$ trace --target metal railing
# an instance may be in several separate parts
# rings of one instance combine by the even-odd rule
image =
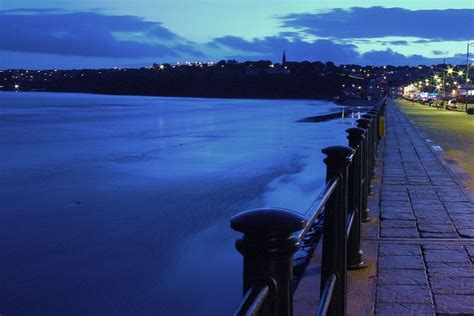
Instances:
[[[375,159],[380,138],[379,119],[384,113],[385,99],[381,99],[373,109],[357,121],[357,127],[347,129],[349,146],[333,146],[325,148],[321,151],[327,156],[324,160],[327,167],[326,183],[321,192],[309,208],[311,216],[306,217],[287,209],[271,208],[249,210],[238,214],[231,219],[231,228],[244,234],[236,243],[236,248],[243,256],[243,288],[244,298],[234,315],[289,316],[293,314],[293,255],[300,247],[304,239],[321,214],[324,214],[323,231],[322,260],[319,304],[315,315],[321,316],[326,315],[345,316],[347,307],[347,270],[363,268],[367,266],[363,259],[363,253],[360,247],[361,241],[361,223],[370,219],[367,204],[368,195],[372,193],[371,182],[374,175]]]

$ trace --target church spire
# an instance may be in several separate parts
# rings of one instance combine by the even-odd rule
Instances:
[[[287,62],[286,57],[286,53],[284,49],[282,59],[282,65],[285,66]]]

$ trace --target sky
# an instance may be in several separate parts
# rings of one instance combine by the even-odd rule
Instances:
[[[332,61],[337,64],[402,65],[437,64],[445,59],[451,63],[466,63],[466,43],[474,40],[474,0],[394,0],[390,1],[278,0],[88,0],[0,0],[0,68],[28,68],[32,69],[61,68],[137,67],[157,63],[172,63],[190,61],[218,61],[223,59],[280,61],[284,49],[289,61]]]

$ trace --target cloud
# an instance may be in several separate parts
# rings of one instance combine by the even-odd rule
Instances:
[[[220,48],[235,51],[232,57],[241,60],[243,55],[247,58],[260,59],[280,60],[284,49],[287,55],[290,59],[295,61],[310,60],[315,60],[332,61],[336,63],[346,62],[357,55],[356,46],[351,44],[338,44],[328,40],[318,40],[310,42],[302,40],[298,38],[293,38],[289,39],[281,35],[265,37],[260,39],[246,40],[239,37],[231,36],[227,36],[215,39],[210,45],[215,48]]]
[[[288,27],[299,30],[305,33],[320,37],[344,39],[371,38],[376,38],[392,36],[405,37],[415,37],[440,40],[471,40],[474,36],[474,30],[469,23],[474,20],[474,9],[421,10],[410,10],[399,8],[369,7],[369,8],[354,7],[349,9],[335,9],[312,13],[297,13],[284,16],[280,18],[284,27]]]
[[[439,50],[434,50],[431,52],[435,55],[447,55],[447,52]]]
[[[338,64],[351,63],[365,65],[407,65],[414,66],[422,64],[437,64],[443,62],[438,58],[430,58],[419,55],[413,55],[407,56],[399,53],[391,49],[381,50],[374,50],[364,53],[359,53],[356,46],[352,44],[340,44],[330,40],[322,39],[311,41],[305,41],[293,38],[289,39],[279,35],[267,37],[260,39],[246,40],[242,38],[233,36],[228,36],[216,39],[208,44],[215,49],[221,49],[234,52],[227,57],[239,60],[256,59],[267,59],[275,61],[279,61],[283,50],[285,50],[288,60],[300,61],[305,60],[313,61],[317,60],[322,61],[332,61]],[[459,56],[454,56],[449,59],[451,63],[460,63]]]
[[[55,10],[9,10],[0,12],[0,50],[20,52],[95,57],[124,58],[159,57],[177,57],[184,55],[202,56],[201,52],[196,49],[192,44],[172,32],[157,22],[150,22],[134,16],[112,16],[94,12],[67,12]],[[139,41],[137,37],[147,39]]]
[[[375,50],[358,55],[358,59],[361,64],[378,65],[408,65],[412,66],[424,64],[432,64],[440,62],[436,59],[432,59],[419,55],[414,55],[406,56],[402,54],[396,52],[391,49],[384,50]]]
[[[400,45],[404,46],[408,45],[408,42],[403,40],[400,40],[396,41],[390,41],[386,42],[387,44],[392,45]]]

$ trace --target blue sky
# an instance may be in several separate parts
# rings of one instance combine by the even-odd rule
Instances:
[[[449,62],[465,62],[466,41],[474,40],[474,0],[452,1],[359,1],[239,0],[93,0],[0,0],[0,68],[83,68],[137,66],[163,62],[192,61],[207,61],[234,58],[240,61],[264,59],[279,60],[284,48],[290,61],[318,60],[342,63],[410,65],[440,63],[445,56]]]

